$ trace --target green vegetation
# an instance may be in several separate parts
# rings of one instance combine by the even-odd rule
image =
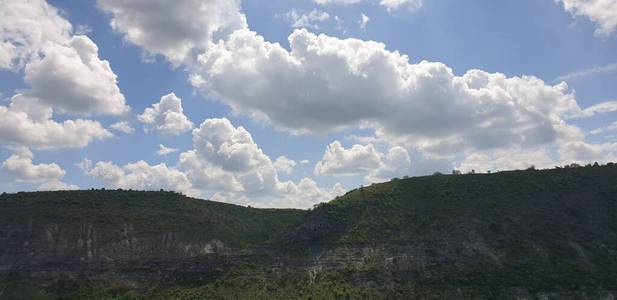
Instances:
[[[16,227],[28,227],[30,223],[41,225],[52,224],[62,227],[78,227],[85,224],[95,227],[102,234],[119,233],[129,229],[133,238],[140,239],[158,238],[163,233],[173,234],[175,239],[206,241],[217,239],[222,241],[225,245],[236,248],[262,243],[283,232],[298,221],[307,212],[293,209],[282,210],[249,208],[241,206],[189,198],[177,193],[169,192],[147,192],[116,190],[91,190],[85,191],[42,192],[10,194],[0,197],[0,224],[1,228]]]
[[[0,259],[0,299],[54,299],[59,297],[81,299],[295,299],[419,298],[428,299],[460,298],[477,299],[606,299],[617,287],[617,165],[573,166],[550,170],[530,169],[489,174],[443,175],[398,179],[357,189],[308,211],[256,209],[189,198],[170,192],[93,191],[7,194],[0,196]]]

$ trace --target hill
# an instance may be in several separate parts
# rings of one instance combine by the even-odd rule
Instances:
[[[0,195],[0,244],[7,245],[0,249],[0,298],[22,297],[27,298],[252,298],[423,298],[432,299],[455,298],[515,299],[520,298],[569,298],[598,299],[617,294],[617,186],[617,166],[612,166],[502,172],[493,174],[439,175],[396,180],[357,189],[309,211],[256,209],[189,198],[169,192],[97,191],[22,193]]]

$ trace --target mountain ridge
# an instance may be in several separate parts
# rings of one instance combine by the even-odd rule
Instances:
[[[190,198],[171,192],[143,192],[116,190],[3,194],[0,198],[0,244],[7,245],[0,254],[0,281],[5,291],[35,291],[35,297],[96,298],[303,298],[532,298],[537,297],[594,299],[616,295],[617,251],[617,166],[574,167],[565,169],[510,171],[491,174],[439,175],[401,179],[356,189],[310,210],[259,209]]]

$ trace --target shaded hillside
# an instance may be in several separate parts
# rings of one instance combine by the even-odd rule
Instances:
[[[5,245],[0,250],[0,264],[12,264],[24,259],[30,263],[34,260],[48,261],[65,260],[100,260],[155,257],[188,257],[211,253],[222,253],[234,251],[253,245],[266,243],[298,221],[306,212],[298,210],[279,210],[257,209],[190,198],[171,192],[108,191],[77,191],[22,193],[0,196],[0,244]]]
[[[354,280],[360,282],[383,282],[392,284],[401,295],[417,292],[423,296],[439,291],[455,290],[510,289],[520,288],[536,292],[586,290],[617,290],[617,183],[617,166],[592,167],[546,170],[515,171],[487,174],[448,176],[441,175],[398,180],[357,189],[329,203],[321,205],[305,217],[302,224],[287,234],[284,241],[289,245],[302,245],[317,257],[315,265],[353,274]]]
[[[187,198],[174,193],[152,192],[96,191],[12,194],[0,197],[0,243],[7,246],[0,249],[1,298],[28,292],[30,297],[53,298],[59,295],[66,297],[187,298],[271,299],[308,298],[468,298],[472,299],[563,298],[604,299],[617,290],[617,166],[501,172],[495,174],[441,175],[395,180],[358,189],[309,211],[287,210],[262,210]]]

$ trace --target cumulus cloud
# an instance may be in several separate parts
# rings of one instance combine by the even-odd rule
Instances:
[[[72,28],[71,24],[59,15],[56,8],[47,4],[46,0],[18,1],[20,0],[4,0],[0,6],[0,68],[18,69],[24,66],[27,61],[29,61],[32,56],[36,56],[38,51],[48,44],[62,44],[69,38]]]
[[[46,104],[61,113],[80,114],[107,114],[116,115],[126,113],[129,109],[122,94],[117,86],[117,80],[107,61],[99,59],[97,45],[85,36],[71,36],[72,26],[58,13],[57,9],[42,0],[24,1],[9,0],[4,2],[0,8],[0,47],[3,51],[0,55],[0,67],[19,69],[25,66],[25,82],[32,88],[23,93],[39,99],[41,103]]]
[[[309,12],[300,12],[295,9],[293,9],[284,15],[286,19],[290,21],[293,28],[313,28],[318,29],[319,27],[318,23],[322,23],[330,18],[330,15],[326,12],[315,9]]]
[[[19,182],[41,183],[37,190],[68,190],[77,189],[78,187],[74,185],[67,184],[61,181],[62,178],[66,173],[60,166],[54,163],[50,164],[33,164],[34,154],[27,148],[21,147],[16,149],[14,154],[4,161],[1,166],[2,170]]]
[[[333,141],[327,148],[322,159],[315,166],[314,173],[318,175],[324,175],[349,176],[360,175],[364,176],[366,182],[378,182],[388,180],[392,178],[409,174],[411,167],[411,160],[408,152],[405,148],[398,146],[389,148],[386,154],[378,151],[373,144],[363,145],[356,144],[346,150],[339,141]]]
[[[11,98],[11,102],[9,106],[0,106],[0,142],[10,145],[23,146],[39,149],[82,148],[89,144],[94,140],[101,140],[113,136],[110,132],[103,128],[99,122],[90,120],[84,120],[80,119],[57,122],[51,119],[52,115],[52,110],[48,107],[39,103],[38,99],[30,98],[21,94],[17,94]]]
[[[163,134],[164,135],[178,135],[188,131],[193,128],[193,123],[184,115],[181,100],[173,93],[171,93],[161,97],[160,102],[153,104],[151,108],[146,108],[142,114],[138,116],[139,120],[150,128]]]
[[[121,121],[123,122],[118,122],[111,125],[109,127],[117,131],[122,132],[126,134],[130,134],[134,133],[135,129],[127,122],[125,121]]]
[[[395,177],[405,176],[410,174],[412,165],[410,156],[408,152],[404,147],[396,146],[389,149],[386,155],[382,155],[382,161],[379,168],[372,170],[365,178],[365,182],[380,182],[389,180]]]
[[[297,164],[297,162],[284,156],[280,156],[275,160],[274,165],[275,168],[277,172],[282,173],[288,174],[288,175],[292,173],[294,168]]]
[[[578,140],[574,140],[560,145],[558,151],[560,160],[561,160],[560,164],[566,164],[576,162],[574,163],[584,164],[596,161],[602,163],[617,161],[617,143],[609,143],[593,144]]]
[[[321,161],[316,164],[314,171],[315,175],[341,175],[348,176],[368,173],[370,171],[378,168],[381,164],[381,158],[379,154],[372,144],[364,146],[356,144],[349,149],[345,149],[339,141],[333,141],[327,148]]]
[[[611,143],[593,144],[580,140],[568,140],[551,147],[536,147],[529,149],[518,148],[506,149],[499,149],[475,153],[470,153],[466,155],[464,160],[456,167],[464,172],[469,172],[473,170],[480,172],[521,169],[525,169],[533,166],[537,168],[550,168],[560,165],[565,165],[573,163],[585,164],[593,162],[605,163],[617,160],[617,143]]]
[[[304,30],[296,30],[289,37],[291,51],[266,41],[260,36],[248,30],[238,30],[225,42],[221,42],[200,57],[201,70],[194,75],[200,77],[197,86],[231,106],[234,111],[268,121],[276,126],[295,132],[321,133],[359,126],[374,128],[379,134],[405,138],[423,151],[436,152],[467,148],[492,148],[549,143],[554,142],[563,125],[565,116],[581,113],[574,96],[565,83],[552,86],[535,77],[507,77],[503,74],[472,70],[458,77],[445,64],[434,62],[410,63],[408,57],[385,49],[385,44],[354,39],[340,39],[323,35],[316,35]]]
[[[79,119],[57,122],[52,119],[54,112],[82,115],[99,114],[118,115],[130,110],[117,86],[116,76],[111,69],[107,61],[99,59],[97,46],[86,36],[72,36],[72,25],[59,14],[57,9],[41,0],[25,1],[8,0],[0,4],[0,47],[3,51],[0,55],[0,67],[24,71],[24,81],[30,87],[13,96],[8,106],[0,106],[0,140],[11,145],[19,145],[39,149],[66,148],[79,148],[84,147],[94,140],[112,136],[96,121]]]
[[[466,173],[473,171],[478,172],[498,171],[503,170],[526,169],[532,166],[539,168],[543,168],[552,167],[554,160],[551,156],[551,152],[543,148],[527,149],[517,149],[501,149],[477,153],[472,153],[466,156],[464,160],[455,168]]]
[[[113,29],[123,34],[126,40],[145,49],[148,53],[165,55],[172,63],[177,64],[184,62],[192,57],[194,53],[207,49],[211,43],[223,38],[232,31],[246,26],[246,18],[240,11],[240,0],[189,0],[179,1],[157,0],[139,0],[135,1],[113,0],[97,0],[99,8],[111,15],[111,25]]]
[[[191,194],[191,184],[184,173],[169,167],[163,163],[152,166],[144,161],[140,161],[122,166],[119,166],[111,162],[98,162],[95,164],[88,160],[84,160],[80,165],[86,174],[100,181],[110,188],[118,188],[144,190],[160,190],[158,189],[172,190]]]
[[[242,127],[235,127],[228,119],[206,119],[200,127],[193,130],[194,149],[180,153],[178,166],[169,168],[166,164],[153,165],[140,161],[120,167],[112,162],[100,162],[94,163],[85,159],[80,165],[87,175],[97,179],[110,188],[127,188],[153,190],[162,188],[179,191],[192,195],[211,198],[220,201],[258,206],[277,207],[309,207],[316,203],[329,200],[343,192],[343,188],[339,183],[328,189],[321,188],[312,180],[306,177],[298,182],[282,181],[278,178],[278,172],[287,172],[296,162],[281,157],[274,163],[253,140],[249,132]],[[169,148],[160,145],[161,151],[167,152]]]
[[[234,127],[228,119],[206,119],[199,128],[193,130],[193,137],[194,149],[180,154],[180,165],[186,172],[197,188],[207,191],[214,191],[218,200],[237,201],[244,199],[257,206],[296,207],[309,207],[316,203],[328,200],[341,191],[342,187],[338,185],[329,190],[319,188],[312,180],[306,178],[297,183],[290,181],[281,181],[278,177],[276,166],[255,142],[249,132],[242,127]]]
[[[459,76],[443,63],[423,61],[412,63],[408,57],[396,51],[388,51],[383,43],[353,39],[341,39],[324,35],[316,35],[305,30],[296,30],[289,36],[290,50],[269,42],[243,24],[204,51],[197,59],[186,66],[192,71],[190,81],[195,87],[229,105],[235,112],[270,122],[274,126],[296,133],[326,133],[354,127],[373,128],[379,137],[406,141],[407,145],[430,155],[440,156],[467,149],[491,149],[553,144],[569,127],[565,117],[581,113],[574,94],[565,83],[550,85],[533,76],[509,77],[502,74],[471,70]],[[135,22],[137,32],[148,32],[159,25],[160,20],[154,17],[147,22],[156,22],[151,28]],[[140,13],[127,10],[122,13],[129,19],[147,18]],[[420,3],[416,1],[383,1],[393,7],[399,3]],[[194,11],[201,6],[187,1]],[[321,5],[341,1],[319,1]],[[357,1],[342,1],[349,4]]]
[[[617,27],[617,2],[613,0],[556,0],[557,2],[562,3],[565,10],[575,16],[585,16],[598,25],[596,32],[597,35],[606,36],[613,33]]]
[[[2,165],[2,169],[19,181],[32,182],[37,182],[57,180],[63,177],[66,173],[61,167],[56,164],[39,164],[37,165],[33,164],[34,155],[28,148],[19,148],[17,152],[4,161]]]
[[[42,191],[60,191],[73,190],[77,190],[80,188],[76,185],[66,183],[58,180],[54,180],[52,181],[46,182],[42,184],[37,187],[37,190]]]
[[[92,114],[103,114],[118,115],[128,112],[129,108],[125,103],[125,99],[117,85],[117,77],[107,61],[98,59],[98,47],[87,36],[74,36],[64,44],[55,44],[46,46],[42,51],[42,57],[34,59],[25,66],[25,81],[32,87],[26,94],[38,98],[43,103],[63,113],[87,115]]]
[[[220,119],[209,119],[203,122],[199,128],[193,131],[193,139],[197,153],[211,162],[229,171],[243,171],[252,170],[260,166],[266,165],[271,161],[263,152],[253,140],[249,132],[242,127],[234,127],[228,119],[224,118]]]

